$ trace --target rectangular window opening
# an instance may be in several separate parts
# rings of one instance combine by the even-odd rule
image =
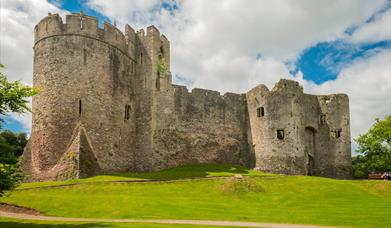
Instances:
[[[83,63],[86,64],[87,62],[87,50],[85,49],[83,49]]]
[[[82,30],[84,25],[83,24],[83,18],[80,18],[80,29]]]
[[[83,101],[79,100],[79,117],[81,117],[82,111],[82,102]]]
[[[131,119],[130,118],[130,112],[131,106],[129,105],[125,105],[125,115],[124,119],[127,120]]]
[[[278,129],[277,132],[277,138],[281,140],[283,140],[285,136],[284,133],[284,129]]]
[[[257,109],[257,117],[263,117],[265,113],[264,108],[265,107],[260,107],[258,108]]]
[[[159,72],[156,80],[156,87],[157,91],[160,91],[160,79]]]
[[[336,138],[340,138],[341,136],[342,129],[338,129],[337,131],[336,129],[335,135],[336,133]]]
[[[141,51],[139,58],[139,63],[142,64],[143,64],[143,54]]]
[[[331,131],[331,135],[334,139],[339,138],[341,137],[342,129],[341,128],[339,129],[333,130]]]

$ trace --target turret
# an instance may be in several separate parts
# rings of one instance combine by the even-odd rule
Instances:
[[[106,22],[103,22],[103,29],[99,27],[99,23],[97,17],[88,16],[81,13],[73,13],[75,14],[66,15],[66,21],[64,25],[61,17],[57,14],[50,14],[39,22],[35,27],[35,44],[41,40],[49,37],[65,35],[77,35],[99,40],[117,48],[126,55],[130,57],[134,60],[134,40],[135,35],[134,30],[130,28],[130,26],[125,27],[126,36],[130,39],[127,40],[122,32],[116,27]],[[129,41],[133,41],[129,43]]]
[[[135,169],[134,164],[136,121],[136,111],[139,104],[141,91],[136,89],[141,87],[138,74],[143,71],[137,72],[136,53],[144,47],[138,47],[139,42],[135,32],[128,24],[125,28],[125,35],[114,26],[106,22],[103,23],[103,28],[99,28],[97,18],[78,13],[66,16],[65,24],[58,14],[50,14],[39,22],[35,28],[34,63],[34,71],[33,80],[34,86],[40,88],[41,92],[33,98],[33,122],[30,154],[33,179],[65,179],[91,175],[102,170],[107,171],[113,170],[120,171]],[[88,162],[84,163],[82,158],[88,158]],[[143,68],[148,66],[139,66]]]

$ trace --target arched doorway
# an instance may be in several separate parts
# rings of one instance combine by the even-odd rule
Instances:
[[[312,127],[306,127],[305,130],[305,155],[306,175],[308,175],[310,176],[314,174],[315,162],[314,162],[316,143],[315,138],[316,130]]]

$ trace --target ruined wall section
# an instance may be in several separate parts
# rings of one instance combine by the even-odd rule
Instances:
[[[344,94],[332,94],[334,95],[318,96],[318,100],[321,112],[320,129],[323,129],[324,135],[321,136],[323,143],[327,144],[319,152],[323,151],[322,159],[322,163],[328,165],[323,167],[319,171],[319,175],[329,177],[346,178],[348,179],[352,177],[351,140],[350,129],[349,100],[348,96]]]
[[[139,75],[144,81],[142,103],[143,108],[138,123],[140,130],[138,137],[140,141],[140,150],[136,158],[139,170],[156,170],[181,165],[199,163],[220,163],[249,165],[251,159],[248,153],[246,123],[246,107],[244,95],[228,94],[222,96],[216,91],[194,89],[190,94],[185,87],[173,85],[170,70],[169,40],[153,26],[149,26],[145,35],[142,31],[139,35],[140,47],[144,47],[149,60],[143,72]]]
[[[188,164],[203,163],[231,164],[242,165],[249,167],[253,166],[254,160],[253,156],[248,153],[247,128],[248,122],[245,95],[239,94],[227,93],[222,96],[219,92],[195,88],[190,93],[185,86],[173,85],[174,93],[173,100],[167,99],[167,103],[159,109],[159,122],[155,136],[155,154],[156,160],[155,165],[158,169]],[[162,121],[161,116],[165,116]]]
[[[280,80],[270,92],[265,85],[258,86],[247,93],[247,99],[251,130],[251,143],[254,149],[256,157],[256,167],[265,171],[277,173],[311,175],[345,178],[351,178],[351,157],[348,96],[340,94],[319,96],[304,94],[300,85],[296,82],[288,80]]]
[[[34,86],[40,88],[41,92],[33,98],[32,161],[37,173],[49,169],[55,165],[71,143],[71,137],[74,130],[78,125],[82,125],[86,130],[87,137],[91,140],[92,149],[102,171],[124,171],[132,168],[130,164],[135,163],[132,151],[135,135],[135,111],[131,109],[125,118],[125,106],[135,106],[134,87],[134,59],[136,47],[120,32],[114,26],[104,23],[104,28],[100,29],[96,18],[85,16],[81,14],[67,15],[65,24],[58,15],[50,15],[42,20],[35,28]],[[134,37],[132,30],[127,28],[127,37]]]
[[[322,167],[326,165],[324,160],[325,150],[328,150],[328,143],[324,140],[328,141],[328,132],[325,126],[320,125],[321,111],[319,105],[318,99],[316,95],[303,94],[299,101],[300,124],[298,127],[298,144],[303,146],[300,147],[303,157],[303,167],[304,175],[319,175],[319,171]]]
[[[298,128],[301,120],[300,111],[300,99],[303,94],[302,89],[297,82],[286,80],[280,80],[270,92],[265,85],[261,85],[251,90],[247,93],[247,101],[251,132],[251,140],[252,146],[255,152],[256,162],[256,167],[261,170],[269,172],[289,174],[304,174],[304,159],[301,146],[298,142]]]

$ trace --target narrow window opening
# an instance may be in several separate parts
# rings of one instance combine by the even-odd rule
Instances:
[[[79,100],[79,117],[81,117],[82,111],[82,102],[83,101]]]
[[[257,108],[257,117],[263,117],[265,114],[264,107],[261,107]]]
[[[87,50],[85,49],[83,49],[83,63],[86,64],[87,64]]]
[[[131,119],[130,118],[130,112],[131,106],[129,105],[125,105],[125,115],[124,119],[127,120]]]
[[[158,72],[156,82],[156,87],[157,91],[160,91],[160,76]]]
[[[139,58],[139,63],[142,64],[143,64],[143,54],[141,51]]]
[[[161,46],[159,51],[159,55],[158,56],[159,60],[162,60],[164,55],[164,51],[163,46]]]
[[[335,131],[335,134],[336,138],[340,138],[341,137],[341,133],[342,129],[339,129]]]
[[[331,131],[331,136],[334,138],[340,138],[341,136],[342,129],[339,129]]]
[[[80,18],[80,29],[82,30],[84,26],[83,22],[83,18]]]
[[[285,136],[284,133],[284,129],[278,129],[277,132],[277,138],[281,140],[283,140]]]

